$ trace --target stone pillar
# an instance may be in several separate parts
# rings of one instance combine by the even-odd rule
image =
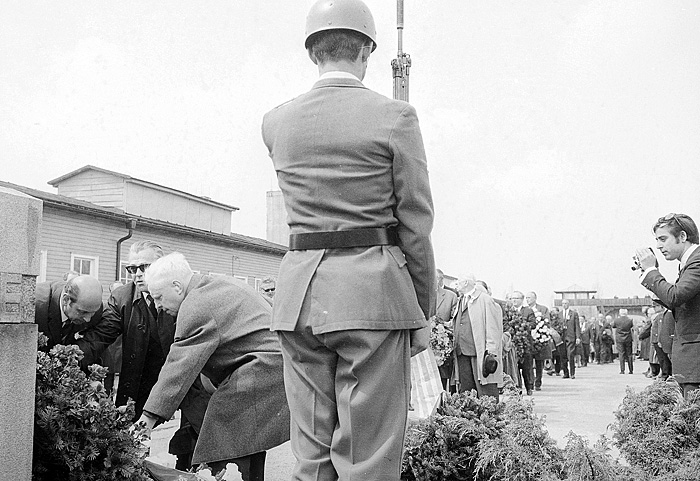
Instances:
[[[42,214],[42,201],[11,189],[0,187],[0,441],[0,481],[18,480],[27,481],[31,479],[37,345],[37,326],[34,322],[34,295],[39,266],[38,244]]]

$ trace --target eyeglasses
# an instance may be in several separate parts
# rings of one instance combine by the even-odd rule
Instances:
[[[272,288],[262,289],[263,291],[267,293],[270,292],[274,292],[275,290],[275,289],[273,286]]]
[[[145,270],[152,264],[148,263],[150,264],[142,264],[137,266],[133,265],[128,265],[125,267],[128,273],[132,274],[136,274],[139,269],[140,271],[145,273]]]
[[[665,225],[673,221],[675,221],[682,230],[686,230],[686,227],[681,218],[686,217],[682,214],[679,215],[674,213],[670,213],[665,216],[658,219],[656,226]]]

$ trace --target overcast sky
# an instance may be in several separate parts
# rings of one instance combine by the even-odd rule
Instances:
[[[433,237],[438,265],[450,275],[472,272],[489,283],[499,298],[509,289],[536,290],[545,303],[572,284],[599,291],[599,297],[646,295],[629,267],[634,248],[653,244],[651,225],[667,212],[684,212],[700,220],[700,1],[525,1],[405,0],[404,50],[411,55],[410,100],[417,108],[427,152],[436,213]],[[5,2],[0,20],[0,179],[55,193],[46,182],[89,163],[239,207],[232,220],[234,232],[265,238],[265,192],[276,187],[275,175],[259,132],[263,113],[310,88],[318,74],[303,48],[305,18],[312,0],[231,0],[146,2],[139,0],[42,2],[22,0]],[[396,54],[396,3],[390,0],[366,0],[376,19],[379,45],[371,58],[365,86],[392,96],[391,60]],[[675,281],[673,265],[663,263],[662,272]]]

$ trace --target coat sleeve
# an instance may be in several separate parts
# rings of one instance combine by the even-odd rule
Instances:
[[[663,304],[667,307],[672,310],[694,298],[700,293],[700,259],[696,259],[688,263],[675,284],[668,283],[661,273],[655,269],[648,272],[642,282],[643,286],[657,295]]]
[[[102,353],[122,334],[123,304],[120,300],[111,294],[106,307],[102,312],[101,317],[95,324],[84,331],[84,337],[80,339],[77,343],[80,348],[84,353],[84,357],[81,361],[81,368],[85,370],[92,364],[99,362]]]
[[[489,353],[499,357],[501,356],[501,349],[503,334],[503,319],[502,310],[498,304],[491,300],[490,302],[486,302],[485,311],[487,317],[486,322],[486,349]]]
[[[195,310],[190,308],[185,312],[181,307],[176,326],[175,339],[168,354],[157,381],[151,392],[143,409],[164,419],[169,419],[177,409],[181,402],[211,356],[218,347],[219,339],[219,331],[216,320],[207,315],[208,309]]]
[[[434,314],[436,300],[434,255],[430,237],[433,225],[434,211],[423,141],[415,109],[410,105],[406,105],[397,120],[391,135],[391,145],[394,156],[393,168],[394,190],[396,200],[395,215],[399,222],[398,228],[399,245],[407,259],[407,263],[419,304],[426,318],[430,318]]]

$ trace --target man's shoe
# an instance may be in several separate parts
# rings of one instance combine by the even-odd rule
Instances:
[[[571,379],[575,379],[575,375],[571,375],[570,379],[571,377]]]
[[[555,374],[554,373],[553,371],[549,371],[548,370],[547,375],[551,376]]]
[[[564,374],[563,379],[567,379],[571,377],[566,375],[565,375]]]
[[[633,372],[631,371],[627,374],[633,374]]]
[[[535,387],[535,391],[541,391],[541,387],[537,386]]]
[[[533,391],[530,389],[527,390],[527,395],[530,396],[534,395],[533,394]]]
[[[625,374],[625,372],[623,371],[621,371],[620,374]]]

